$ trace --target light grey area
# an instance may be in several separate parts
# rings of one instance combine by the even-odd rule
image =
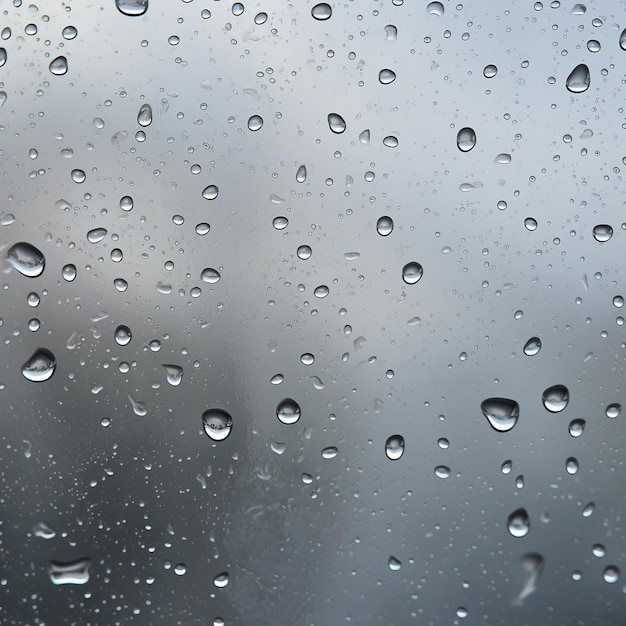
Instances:
[[[391,2],[332,2],[332,16],[309,1],[288,2],[128,1],[125,16],[113,0],[33,3],[6,0],[0,11],[0,131],[1,361],[0,622],[12,626],[111,625],[520,625],[623,626],[626,607],[624,416],[624,367],[626,348],[623,313],[626,220],[623,197],[626,12],[623,2]]]

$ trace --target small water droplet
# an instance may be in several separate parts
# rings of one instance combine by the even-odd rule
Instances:
[[[125,280],[121,278],[115,278],[113,282],[115,289],[119,292],[124,292],[127,290],[128,286],[128,282]]]
[[[67,60],[65,56],[58,56],[50,62],[49,67],[50,72],[54,75],[60,76],[66,74],[68,70],[68,65]]]
[[[484,67],[483,72],[483,76],[486,78],[490,78],[488,79],[495,77],[497,74],[497,66],[492,64],[489,64]]]
[[[509,474],[512,470],[512,462],[511,460],[507,460],[502,463],[500,470],[501,468],[501,473],[505,475]]]
[[[221,276],[217,269],[211,268],[206,268],[201,272],[201,277],[202,281],[212,284],[218,283],[221,278]]]
[[[139,16],[145,14],[148,8],[148,0],[115,0],[116,6],[121,13],[128,16]]]
[[[165,369],[166,375],[166,379],[169,384],[173,386],[178,386],[182,381],[184,371],[182,367],[176,365],[166,364],[161,365]]]
[[[513,400],[504,398],[495,397],[484,400],[481,404],[481,409],[483,414],[487,419],[492,427],[499,432],[506,432],[511,430],[516,424],[519,417],[519,404]]]
[[[202,194],[203,197],[208,200],[213,200],[217,198],[219,193],[219,190],[217,186],[212,184],[213,185],[209,185],[203,189]]]
[[[394,148],[398,146],[399,143],[397,137],[391,135],[383,138],[383,145],[390,148]]]
[[[426,10],[429,15],[435,15],[440,17],[444,15],[444,6],[441,2],[435,1],[436,2],[431,2],[427,5]]]
[[[300,419],[301,413],[301,409],[297,402],[290,398],[286,398],[279,403],[276,410],[276,414],[278,418],[283,424],[290,425],[294,424]]]
[[[402,273],[402,277],[405,283],[409,285],[413,285],[420,281],[423,275],[423,268],[421,264],[417,262],[410,262],[403,267]]]
[[[469,152],[475,147],[476,143],[476,136],[475,131],[469,127],[465,127],[458,131],[457,136],[457,145],[458,149],[462,152]]]
[[[397,571],[401,569],[402,564],[401,561],[396,558],[392,556],[391,555],[388,559],[388,565],[389,569],[393,571]]]
[[[601,49],[601,45],[599,41],[592,39],[587,42],[587,48],[590,52],[595,53],[599,52]]]
[[[501,153],[496,156],[495,162],[499,164],[510,164],[512,159],[511,160],[511,155],[506,153]],[[506,207],[506,202],[505,204],[505,209]]]
[[[313,18],[317,20],[322,21],[329,19],[332,15],[332,9],[330,5],[326,3],[320,3],[311,8],[311,14]]]
[[[253,115],[248,119],[248,123],[247,125],[249,130],[255,132],[262,128],[264,122],[263,118],[259,115]]]
[[[114,335],[115,340],[117,344],[121,346],[125,346],[129,344],[132,339],[132,335],[131,331],[129,327],[125,325],[119,325],[116,329]]]
[[[332,132],[336,134],[342,134],[346,129],[346,123],[343,117],[336,113],[330,113],[327,117],[329,127]]]
[[[530,356],[534,356],[538,354],[541,349],[542,345],[541,339],[537,337],[533,337],[528,340],[524,346],[523,351],[525,355]]]
[[[300,183],[304,183],[306,181],[307,175],[307,170],[305,165],[300,165],[297,171],[296,176],[296,181]]]
[[[7,52],[5,48],[1,47],[0,48],[0,67],[1,67],[6,63],[7,59]]]
[[[583,433],[587,422],[583,419],[575,419],[570,422],[568,429],[569,434],[573,437],[576,438],[580,437]]]
[[[231,434],[233,421],[231,415],[222,409],[214,408],[205,411],[202,416],[202,421],[204,430],[208,437],[215,441],[221,441],[227,438]]]
[[[597,558],[601,558],[605,556],[606,554],[606,547],[601,544],[594,544],[591,550],[593,555]]]
[[[26,380],[36,383],[41,383],[51,378],[56,368],[57,363],[53,353],[45,348],[38,348],[21,368],[22,374]]]
[[[530,521],[527,512],[524,508],[519,508],[509,515],[507,522],[507,526],[508,530],[513,537],[521,538],[527,535],[530,529]]]
[[[605,414],[608,418],[613,419],[617,418],[621,412],[621,405],[618,403],[615,403],[608,405],[605,411]]]
[[[88,241],[93,244],[99,243],[101,241],[106,237],[108,231],[104,228],[96,228],[88,231],[87,236]]]
[[[390,235],[394,227],[394,223],[392,218],[388,216],[382,216],[377,220],[376,229],[378,234],[384,237]]]
[[[381,84],[385,85],[393,83],[396,79],[396,75],[394,71],[390,69],[386,68],[379,71],[378,79]]]
[[[405,448],[405,443],[404,438],[400,435],[392,435],[386,440],[385,447],[385,452],[387,457],[391,460],[397,460],[401,458],[404,452]]]
[[[542,400],[545,408],[552,413],[557,413],[563,411],[567,406],[569,402],[569,390],[563,385],[555,385],[548,388],[543,392]]]
[[[608,583],[613,584],[619,581],[621,574],[619,568],[616,566],[612,565],[606,567],[603,572],[603,577],[604,581]]]
[[[284,381],[284,377],[283,375],[279,373],[280,374],[275,374],[270,380],[270,384],[276,385],[280,384]]]
[[[56,585],[72,584],[79,585],[85,584],[89,581],[90,573],[91,559],[86,557],[67,562],[51,561],[49,565],[48,572],[51,581]]]
[[[24,276],[33,278],[41,275],[45,268],[45,258],[42,252],[32,245],[25,242],[20,242],[13,245],[8,251],[5,258],[10,265]]]
[[[606,224],[599,224],[593,227],[593,236],[596,241],[604,243],[610,240],[613,235],[613,230],[611,226]]]
[[[578,64],[566,79],[566,88],[572,93],[576,94],[585,92],[590,87],[590,75],[588,66],[584,64]]]
[[[140,126],[144,127],[148,127],[152,122],[153,118],[152,109],[150,105],[145,103],[140,106],[137,116],[137,122]]]

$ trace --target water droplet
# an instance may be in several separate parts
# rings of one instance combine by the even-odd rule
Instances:
[[[517,402],[510,399],[494,397],[484,400],[481,404],[481,409],[483,414],[487,419],[492,427],[499,432],[505,432],[509,431],[516,425],[519,415],[519,406]]]
[[[619,39],[619,44],[621,49],[625,51],[626,51],[626,27],[621,33]]]
[[[115,0],[118,10],[123,14],[129,16],[138,16],[142,15],[147,12],[148,6],[148,0]]]
[[[573,437],[576,438],[580,437],[583,433],[587,422],[583,419],[575,419],[570,422],[568,429],[569,434]]]
[[[280,384],[284,381],[284,377],[283,375],[279,373],[280,374],[276,374],[270,379],[270,383],[276,385]]]
[[[74,26],[71,25],[64,27],[62,31],[62,36],[67,40],[72,40],[77,37],[78,32],[77,30]]]
[[[609,404],[606,408],[605,415],[609,418],[613,420],[617,417],[619,417],[619,415],[622,411],[622,405],[617,403],[613,404]]]
[[[182,381],[184,371],[182,367],[176,365],[166,364],[161,365],[165,369],[166,375],[166,379],[169,384],[173,386],[178,386]]]
[[[137,123],[143,127],[147,127],[151,124],[153,119],[152,114],[152,109],[150,105],[146,103],[141,105],[137,115]]]
[[[111,260],[115,263],[120,263],[123,259],[123,254],[122,250],[118,248],[115,248],[111,250],[110,256]]]
[[[404,438],[400,435],[392,435],[386,440],[385,447],[385,452],[387,457],[391,460],[397,460],[401,458],[404,452],[405,447],[405,443]]]
[[[437,477],[441,479],[445,479],[449,477],[450,475],[450,468],[446,466],[442,465],[440,465],[435,467],[434,472]]]
[[[613,234],[613,230],[611,226],[606,224],[600,224],[593,227],[593,235],[595,240],[603,243],[610,240]]]
[[[512,470],[512,462],[511,460],[507,460],[502,463],[500,470],[501,469],[501,474],[508,475]]]
[[[35,308],[39,305],[40,301],[40,296],[35,292],[30,292],[27,297],[27,302],[30,307]]]
[[[490,64],[486,66],[485,66],[483,70],[483,76],[486,78],[490,78],[488,79],[495,77],[497,74],[497,66],[493,65],[494,64]]]
[[[250,131],[256,132],[262,128],[264,122],[263,118],[259,115],[254,115],[249,118],[247,125]]]
[[[531,231],[531,232],[537,229],[537,220],[531,217],[527,217],[524,222],[524,226],[525,226],[527,230]]]
[[[420,263],[416,262],[410,262],[403,267],[402,273],[402,277],[405,283],[409,285],[413,285],[420,281],[423,275],[423,268]]]
[[[36,537],[44,539],[50,539],[56,537],[56,531],[44,522],[39,522],[33,529],[33,533]]]
[[[86,179],[86,175],[84,171],[80,169],[73,169],[71,172],[71,177],[74,182],[78,184],[80,184],[84,183]]]
[[[572,457],[569,457],[566,461],[566,470],[568,474],[573,475],[577,473],[579,469],[579,464],[576,458]]]
[[[5,48],[1,47],[0,48],[0,67],[1,67],[6,63],[7,59],[7,53]]]
[[[367,128],[366,129],[360,132],[359,135],[359,141],[365,146],[369,145],[370,139],[370,130],[371,129]]]
[[[542,344],[541,340],[537,337],[533,337],[528,340],[524,346],[523,351],[525,355],[530,356],[535,356],[541,350]]]
[[[396,75],[394,71],[390,69],[386,68],[379,71],[378,79],[381,84],[385,85],[393,83],[396,79]]]
[[[599,41],[592,39],[587,42],[587,48],[590,52],[595,53],[599,52],[601,49],[601,45]]]
[[[201,277],[202,281],[212,284],[216,283],[220,280],[221,276],[217,270],[213,268],[206,268],[201,272]]]
[[[585,92],[590,87],[590,75],[588,66],[584,64],[578,64],[566,79],[566,88],[572,93],[576,94]]]
[[[7,93],[4,91],[0,91],[0,107],[2,107],[5,103],[7,99]]]
[[[71,282],[75,280],[77,275],[77,267],[73,264],[66,264],[62,269],[62,278],[68,282]]]
[[[115,340],[117,344],[121,346],[125,346],[129,344],[132,339],[132,335],[131,331],[129,327],[125,325],[119,325],[116,329],[114,335]]]
[[[229,576],[228,572],[222,572],[215,577],[213,581],[214,585],[218,588],[222,588],[226,587],[229,583]]]
[[[397,137],[393,136],[390,135],[383,138],[383,143],[386,147],[393,148],[397,147],[399,142],[398,141]]]
[[[346,123],[343,117],[336,113],[330,113],[327,117],[329,127],[332,132],[336,134],[342,134],[346,129]]]
[[[394,223],[392,218],[388,216],[382,216],[377,220],[376,229],[379,235],[385,237],[392,233],[394,227]]]
[[[100,242],[106,237],[107,233],[107,229],[103,228],[98,228],[90,230],[87,234],[87,238],[90,243],[95,244]]]
[[[462,619],[466,618],[469,614],[469,611],[464,607],[458,607],[456,611],[456,615],[457,617]]]
[[[606,567],[603,572],[603,577],[604,581],[608,583],[613,584],[619,581],[621,574],[619,568],[616,566],[612,565]]]
[[[219,193],[219,188],[215,185],[209,185],[203,189],[202,194],[203,197],[208,200],[213,200],[217,198]]]
[[[319,3],[312,8],[311,13],[312,17],[317,20],[323,21],[329,19],[332,15],[332,9],[330,5],[326,3]]]
[[[129,196],[124,196],[120,199],[119,208],[127,212],[132,210],[134,203],[133,198]]]
[[[67,562],[50,561],[48,572],[51,581],[56,585],[73,584],[80,585],[85,584],[89,581],[91,560],[90,558],[86,557]]]
[[[384,27],[385,37],[386,41],[395,41],[397,38],[397,27],[393,25],[389,24]]]
[[[38,348],[26,362],[22,365],[21,370],[22,375],[28,380],[32,382],[43,382],[49,380],[55,372],[56,366],[56,360],[52,352],[45,348]]]
[[[289,223],[287,218],[283,216],[278,216],[273,219],[272,223],[273,227],[277,230],[281,230],[285,229],[288,225]]]
[[[511,162],[511,154],[501,153],[496,156],[495,162],[499,164],[510,164]],[[505,202],[505,207],[503,208],[506,208],[506,204]]]
[[[302,260],[306,260],[310,258],[312,254],[312,250],[310,246],[306,245],[302,245],[298,247],[297,252],[297,256]]]
[[[58,56],[50,62],[49,67],[50,72],[54,75],[60,76],[66,74],[68,70],[68,65],[67,60],[65,56]]]
[[[305,165],[300,165],[297,171],[296,176],[296,181],[300,183],[304,183],[306,181],[307,175],[307,170]]]
[[[468,152],[474,148],[476,144],[476,136],[475,131],[469,127],[465,127],[458,131],[457,138],[457,146],[460,151],[464,152]]]
[[[581,15],[585,14],[586,10],[586,6],[582,4],[578,3],[576,4],[575,4],[571,10],[571,14],[574,15]]]
[[[338,453],[338,448],[334,446],[330,446],[325,448],[321,451],[321,456],[325,459],[331,459],[336,457]]]
[[[401,569],[402,564],[401,561],[396,558],[392,556],[390,556],[388,560],[388,565],[389,569],[393,571],[397,571]]]
[[[264,24],[267,21],[268,17],[267,13],[263,12],[259,12],[255,17],[254,20],[255,24],[260,25]]]
[[[545,408],[552,413],[557,413],[563,411],[567,406],[569,402],[569,390],[563,385],[556,385],[546,389],[543,393],[542,400]]]
[[[315,297],[322,299],[328,296],[329,294],[329,288],[325,285],[320,285],[314,289],[314,293]]]
[[[294,424],[300,419],[301,413],[300,405],[292,399],[286,398],[279,403],[276,410],[276,414],[278,418],[283,424],[290,425]]]
[[[187,569],[186,565],[182,563],[178,563],[174,568],[175,575],[182,576],[186,573]]]
[[[520,508],[511,513],[507,520],[507,526],[508,530],[513,537],[521,538],[527,535],[530,529],[530,521],[527,512],[524,508]]]
[[[593,513],[595,508],[595,503],[593,502],[589,502],[584,508],[582,512],[582,516],[586,518],[590,517]]]
[[[231,434],[233,421],[231,415],[222,409],[214,408],[205,411],[202,416],[202,421],[204,430],[208,437],[215,441],[221,441],[227,438]]]
[[[306,366],[310,366],[315,362],[315,358],[313,354],[309,353],[303,353],[300,357],[300,362]]]
[[[6,255],[6,261],[15,269],[23,275],[31,278],[40,276],[44,270],[45,266],[45,258],[41,251],[29,243],[20,242],[13,245],[8,251]]]
[[[426,10],[429,15],[435,15],[440,17],[444,15],[444,7],[441,2],[435,1],[436,2],[431,2],[427,5]]]
[[[119,292],[124,292],[127,290],[128,286],[128,282],[125,280],[121,278],[116,278],[113,282],[115,289]]]
[[[244,5],[239,2],[235,2],[232,6],[231,10],[233,14],[233,15],[238,16],[242,15],[244,13],[245,9]]]
[[[518,592],[511,603],[516,606],[521,606],[526,598],[536,591],[540,579],[544,568],[544,559],[539,553],[528,553],[520,559],[521,577],[521,583]]]
[[[604,557],[606,554],[606,547],[601,544],[594,544],[591,549],[592,553],[595,557],[600,558]]]

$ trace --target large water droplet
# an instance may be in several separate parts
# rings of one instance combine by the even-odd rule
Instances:
[[[510,515],[507,520],[507,526],[508,530],[513,537],[521,538],[527,535],[530,529],[530,521],[527,512],[524,508],[519,508]]]
[[[400,459],[404,452],[405,447],[405,443],[404,438],[400,435],[392,435],[386,440],[385,447],[385,452],[387,457],[391,460],[396,460]]]
[[[290,425],[295,423],[300,419],[301,413],[300,405],[292,399],[286,398],[279,403],[276,410],[276,414],[278,418],[283,424]]]
[[[335,134],[339,134],[343,133],[346,129],[346,123],[343,117],[336,113],[330,113],[327,117],[330,130]]]
[[[123,14],[129,16],[138,16],[142,15],[147,11],[148,7],[148,0],[115,0],[116,5],[119,11]]]
[[[296,176],[296,181],[300,183],[304,183],[306,181],[307,175],[307,170],[305,165],[300,165],[297,171]]]
[[[218,588],[222,588],[226,587],[229,583],[229,576],[228,572],[222,572],[215,577],[213,581],[214,585]]]
[[[386,237],[392,232],[394,227],[394,223],[392,218],[388,216],[382,216],[377,220],[376,229],[379,235]]]
[[[390,69],[386,68],[379,71],[378,79],[381,84],[386,85],[391,83],[396,80],[396,75],[394,71]]]
[[[434,468],[434,472],[437,477],[443,479],[447,479],[450,475],[450,468],[444,465],[439,465]]]
[[[587,422],[583,419],[575,419],[570,422],[568,429],[569,434],[573,437],[576,438],[580,437],[583,433]]]
[[[249,118],[247,126],[250,131],[256,132],[262,128],[264,122],[263,118],[259,115],[254,115]]]
[[[319,3],[312,8],[311,13],[312,17],[318,20],[323,21],[329,19],[332,15],[332,9],[330,5],[326,3]]]
[[[544,566],[544,559],[539,553],[529,553],[522,557],[520,561],[521,577],[522,578],[519,590],[512,602],[512,605],[521,606],[526,598],[532,594],[537,588],[539,580],[543,572]]]
[[[28,380],[34,382],[43,382],[49,380],[54,373],[56,366],[56,360],[52,352],[45,348],[38,348],[26,362],[22,365],[21,370],[22,375]]]
[[[87,234],[87,238],[90,243],[95,244],[101,241],[106,237],[107,233],[107,229],[103,228],[98,228],[90,230]]]
[[[585,92],[590,87],[590,75],[588,66],[584,64],[578,64],[566,79],[566,88],[572,93],[576,94]]]
[[[405,283],[409,285],[413,285],[420,281],[423,275],[423,268],[420,263],[416,262],[410,262],[403,267],[402,273],[402,277]]]
[[[542,345],[541,339],[537,337],[533,337],[528,340],[524,346],[523,351],[525,355],[530,356],[534,356],[540,352]]]
[[[385,39],[388,41],[395,41],[397,38],[397,27],[394,25],[389,24],[384,27],[385,35]]]
[[[444,6],[441,2],[435,1],[436,2],[431,2],[427,5],[426,10],[428,14],[433,15],[440,16],[440,17],[444,15]]]
[[[614,403],[606,406],[605,414],[608,418],[613,419],[617,418],[621,412],[621,405],[618,403]]]
[[[173,386],[178,386],[182,381],[184,371],[182,367],[176,365],[166,364],[161,365],[165,369],[166,375],[166,379],[169,384]]]
[[[517,402],[513,400],[504,398],[495,397],[484,400],[481,404],[481,408],[482,412],[494,429],[499,432],[505,432],[509,431],[516,425],[519,415],[519,406]]]
[[[58,56],[49,63],[49,69],[52,74],[57,76],[66,74],[68,70],[68,65],[67,60],[65,56]]]
[[[457,138],[457,146],[460,151],[464,152],[468,152],[473,149],[476,144],[476,135],[474,130],[469,127],[465,127],[458,131]]]
[[[610,240],[613,234],[613,230],[611,226],[606,224],[599,224],[593,227],[593,236],[596,241],[604,243]]]
[[[484,77],[488,78],[492,78],[496,76],[497,74],[497,66],[492,64],[488,64],[490,65],[485,66],[483,70],[483,73]]]
[[[68,562],[51,561],[49,565],[48,572],[51,581],[56,585],[72,584],[79,585],[85,584],[89,581],[91,560],[88,556]]]
[[[62,36],[67,40],[73,40],[77,35],[78,33],[77,28],[71,25],[67,25],[69,26],[64,27],[62,31]]]
[[[218,187],[215,185],[209,185],[203,189],[202,194],[203,197],[208,200],[213,200],[218,197],[219,191]]]
[[[264,12],[260,12],[255,15],[255,16],[254,20],[255,24],[260,25],[264,24],[267,20],[268,18],[268,14]]]
[[[80,184],[84,183],[86,179],[86,175],[84,171],[80,169],[73,169],[71,172],[71,178],[75,183]]]
[[[41,251],[30,244],[24,242],[20,242],[13,245],[8,251],[6,255],[6,261],[15,269],[23,275],[27,277],[37,277],[43,273],[45,266],[45,258]]]
[[[150,105],[146,103],[141,105],[137,115],[137,123],[143,127],[147,127],[151,124],[153,119],[152,115],[152,109]]]
[[[567,407],[569,400],[569,390],[563,385],[555,385],[548,388],[543,392],[542,400],[545,408],[552,413],[557,413],[562,411]]]
[[[61,274],[63,278],[66,282],[71,282],[75,280],[77,275],[77,267],[73,264],[67,264],[63,266]]]
[[[325,459],[331,459],[335,458],[338,454],[338,448],[334,446],[328,446],[321,451],[321,456]]]
[[[603,577],[604,581],[608,583],[613,584],[619,581],[621,575],[620,570],[617,566],[612,565],[606,567],[603,572]]]
[[[310,258],[312,254],[312,250],[310,246],[306,245],[302,245],[297,248],[297,256],[302,260],[306,260]]]
[[[222,409],[214,408],[205,411],[202,416],[203,427],[206,434],[214,441],[221,441],[227,438],[231,434],[233,421],[231,415]]]
[[[314,295],[318,298],[322,299],[328,296],[329,294],[329,290],[328,286],[324,285],[318,285],[314,290]]]
[[[201,277],[202,281],[212,284],[219,282],[221,275],[216,269],[212,268],[206,268],[201,272]]]
[[[115,340],[117,344],[121,346],[125,346],[129,344],[132,339],[132,335],[131,331],[129,327],[125,325],[119,325],[116,329],[114,335]]]
[[[121,210],[127,211],[127,212],[132,210],[134,203],[133,198],[129,196],[123,196],[120,200],[120,201],[119,205]]]

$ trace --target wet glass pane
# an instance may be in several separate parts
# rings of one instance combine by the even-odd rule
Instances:
[[[94,3],[5,1],[0,18],[0,297],[1,515],[0,622],[9,625],[336,625],[550,624],[622,626],[626,606],[624,464],[624,279],[626,219],[623,209],[625,13],[620,2],[314,2],[179,0],[104,0]]]

